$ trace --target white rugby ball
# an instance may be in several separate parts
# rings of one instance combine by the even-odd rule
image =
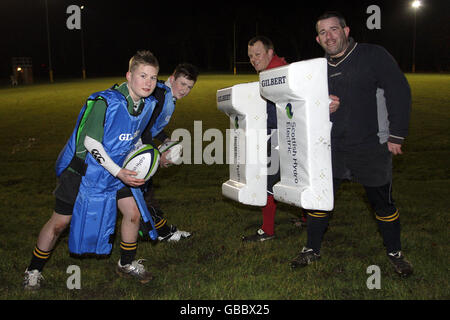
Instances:
[[[143,144],[129,153],[126,158],[122,167],[127,169],[133,171],[137,172],[136,178],[140,179],[149,180],[156,172],[159,165],[160,155],[159,150],[155,148],[151,145]]]
[[[179,161],[181,157],[183,148],[179,141],[167,141],[159,146],[158,149],[161,154],[167,151],[169,152],[166,155],[166,159],[175,164],[181,164],[176,162]]]

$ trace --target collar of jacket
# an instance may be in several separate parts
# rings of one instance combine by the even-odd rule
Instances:
[[[343,55],[337,58],[333,58],[331,57],[327,54],[325,54],[325,58],[327,59],[329,65],[336,67],[337,66],[342,62],[349,56],[356,46],[357,44],[352,37],[349,37],[349,44]]]
[[[164,84],[171,89],[172,92],[171,82],[170,84],[170,82],[168,78]],[[177,99],[172,95],[172,99],[175,104],[177,100]]]

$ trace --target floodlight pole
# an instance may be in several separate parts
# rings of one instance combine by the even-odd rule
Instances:
[[[412,59],[412,73],[415,73],[415,56],[416,38],[416,17],[417,9],[414,9],[414,29],[413,33],[414,33],[413,38],[413,42]]]
[[[49,26],[48,9],[48,5],[47,0],[45,0],[46,18],[47,32],[48,48],[48,52],[49,70],[49,74],[50,82],[52,83],[54,82],[53,78],[53,74],[51,58],[51,53],[50,34]]]
[[[233,74],[236,75],[236,23],[234,20],[233,27]]]
[[[414,16],[413,39],[412,58],[412,73],[415,73],[416,66],[415,65],[415,59],[416,39],[416,27],[417,21],[416,23],[417,17],[417,11],[418,9],[421,5],[421,1],[419,0],[414,0],[411,4],[411,5],[413,8],[414,12]]]
[[[80,18],[81,44],[82,63],[82,79],[84,80],[86,79],[86,75],[85,58],[84,47],[83,26],[83,15],[81,14]],[[84,6],[81,6],[81,12],[83,12]]]

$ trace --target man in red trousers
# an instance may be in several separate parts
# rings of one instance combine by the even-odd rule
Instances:
[[[277,204],[273,196],[273,185],[280,181],[280,174],[279,165],[275,164],[268,164],[267,187],[267,204],[262,208],[263,222],[262,226],[256,233],[242,238],[243,241],[263,241],[273,239],[275,235],[274,230],[274,222]],[[275,53],[274,46],[271,40],[264,36],[257,36],[248,41],[248,54],[251,64],[258,73],[265,70],[283,66],[288,64],[284,58],[279,56]],[[272,101],[267,101],[267,133],[270,137],[267,142],[267,157],[271,160],[271,153],[273,149],[272,144],[272,134],[276,134],[277,126],[277,118],[275,105]],[[331,102],[330,105],[330,112],[335,112],[339,105],[339,101],[338,97],[330,95]],[[300,221],[306,225],[306,219],[303,214]],[[278,168],[274,174],[273,167]]]

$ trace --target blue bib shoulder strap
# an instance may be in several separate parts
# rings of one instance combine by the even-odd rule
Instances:
[[[130,188],[135,199],[139,210],[141,214],[141,216],[149,231],[149,235],[152,240],[156,240],[158,236],[157,230],[156,230],[152,216],[149,211],[144,198],[142,190],[139,188]]]

